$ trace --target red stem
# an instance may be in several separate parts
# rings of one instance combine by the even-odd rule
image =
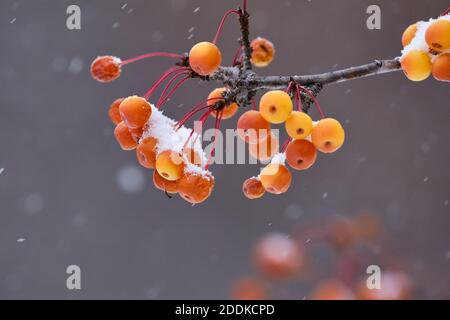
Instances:
[[[177,84],[174,88],[172,90],[169,95],[166,96],[166,94],[169,89],[174,81],[176,80],[181,76],[185,75],[186,76],[190,74],[187,72],[181,72],[172,77],[171,79],[166,86],[161,95],[156,105],[156,108],[160,109],[160,106],[166,102],[174,92],[174,89],[178,89],[180,82],[184,81],[182,80],[186,81],[189,77],[185,77],[179,82]]]
[[[214,139],[213,146],[211,150],[209,158],[205,167],[205,168],[207,171],[209,167],[211,163],[212,165],[212,158],[215,154],[216,147],[217,143],[217,139],[218,133],[220,129],[220,126],[223,114],[223,110],[220,111],[220,112],[216,114],[216,117],[214,129],[215,130],[214,135]]]
[[[120,64],[124,65],[139,61],[147,58],[156,57],[165,57],[181,59],[184,57],[182,55],[178,54],[163,52],[153,52],[155,53],[150,53],[142,55],[122,61],[122,63]]]
[[[304,87],[301,86],[300,88],[306,92],[314,102],[314,103],[320,114],[322,118],[325,118],[325,115],[320,105],[312,92]]]
[[[242,53],[242,46],[239,46],[237,50],[233,59],[232,66],[236,66],[239,58],[240,58],[240,57]]]
[[[291,138],[287,138],[283,144],[281,148],[281,152],[283,153],[285,152],[287,147],[291,141],[292,140]]]
[[[296,85],[296,97],[298,105],[297,107],[299,112],[303,111],[303,109],[300,93],[300,86],[298,85]]]
[[[229,15],[234,14],[240,16],[240,12],[236,10],[232,9],[234,10],[230,10],[225,13],[219,26],[213,41],[214,44],[216,44],[219,38],[220,34]]]
[[[159,80],[155,82],[152,86],[147,92],[144,96],[144,98],[146,98],[148,100],[154,92],[161,84],[163,82],[169,77],[175,73],[176,73],[183,71],[187,71],[191,69],[186,67],[181,67],[174,70],[173,71],[173,67],[169,69],[168,69]]]

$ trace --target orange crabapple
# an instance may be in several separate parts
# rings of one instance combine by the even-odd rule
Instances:
[[[415,36],[417,31],[417,23],[410,25],[404,32],[402,36],[402,43],[403,47],[405,47],[410,44],[412,40]]]
[[[208,101],[208,106],[212,107],[213,106],[218,102],[220,102],[224,101],[223,96],[223,94],[228,90],[225,88],[217,88],[210,93],[207,99]],[[223,120],[228,119],[232,117],[237,113],[238,107],[237,103],[232,103],[228,105],[227,105],[221,110],[222,114],[221,116]],[[212,113],[211,111],[211,116],[217,118],[219,114],[219,111],[213,111]]]
[[[155,168],[156,160],[156,148],[158,144],[158,140],[155,138],[151,137],[147,137],[147,138],[142,139],[139,143],[136,149],[136,153],[138,161],[142,166],[149,169],[153,169]]]
[[[140,140],[142,136],[144,131],[144,127],[139,127],[137,128],[129,128],[129,130],[135,140],[138,141]]]
[[[434,61],[432,67],[432,74],[435,79],[441,81],[445,81],[449,82],[450,80],[450,53],[444,53],[437,56],[437,57]]]
[[[115,135],[117,141],[123,150],[129,151],[130,150],[134,150],[137,146],[137,141],[132,134],[129,129],[123,121],[122,120],[116,127],[114,131],[114,135]]]
[[[311,136],[312,142],[316,148],[320,151],[324,153],[332,153],[336,151],[341,148],[345,140],[345,132],[341,124],[336,120],[332,118],[326,118],[320,120],[313,128]]]
[[[332,279],[331,280],[323,281],[319,286],[314,289],[311,295],[311,300],[354,300],[355,297],[352,291],[342,282],[338,280]]]
[[[278,152],[279,148],[279,143],[278,138],[271,132],[266,139],[255,144],[249,144],[249,153],[256,159],[262,161],[266,161],[270,159]]]
[[[222,55],[218,47],[214,44],[210,42],[200,42],[192,47],[189,53],[189,63],[193,71],[202,76],[206,76],[211,74],[218,70],[221,64],[222,60]]]
[[[237,132],[240,138],[246,142],[251,144],[255,144],[267,139],[269,132],[271,128],[270,124],[261,116],[260,112],[253,110],[249,110],[241,115],[237,123]]]
[[[137,96],[131,96],[124,99],[121,103],[119,107],[119,111],[122,118],[129,128],[134,129],[140,128],[144,127],[147,122],[152,114],[152,110],[150,105],[145,98]]]
[[[412,50],[405,55],[400,59],[402,69],[405,74],[410,80],[415,81],[422,81],[426,79],[430,76],[432,67],[431,60],[427,52],[422,51],[418,50]]]
[[[92,62],[91,67],[91,74],[94,79],[100,82],[106,83],[117,79],[121,74],[121,61],[119,58],[111,56],[99,56]]]
[[[414,285],[412,280],[409,275],[399,271],[391,271],[390,270],[383,272],[381,279],[381,288],[376,290],[371,290],[367,288],[366,279],[362,280],[356,285],[356,289],[357,297],[362,300],[408,300],[413,298],[414,292]]]
[[[108,111],[108,115],[110,119],[116,126],[118,124],[123,121],[122,120],[119,110],[119,107],[124,98],[121,98],[117,99],[111,104],[109,109]]]
[[[338,219],[340,220],[335,221],[327,227],[326,234],[326,238],[331,244],[335,248],[339,250],[343,250],[348,248],[356,243],[358,239],[358,232],[356,223],[352,220],[342,219]]]
[[[253,177],[244,181],[242,188],[244,194],[248,199],[252,200],[261,198],[265,193],[265,190],[260,180],[254,177]]]
[[[174,194],[178,193],[178,180],[176,181],[171,181],[164,178],[155,170],[153,173],[153,182],[156,188],[160,190],[165,192]]]
[[[214,178],[209,175],[204,175],[193,173],[187,173],[178,181],[178,190],[179,194],[183,199],[192,204],[198,204],[203,202],[208,199],[212,192],[214,187]]]
[[[450,49],[450,20],[440,19],[433,22],[427,29],[425,35],[425,39],[429,47],[439,52],[445,51]]]
[[[170,181],[174,181],[179,180],[183,176],[184,172],[185,165],[183,161],[182,155],[177,152],[170,150],[165,150],[157,155],[156,159],[155,168],[162,177]]]
[[[275,53],[275,49],[273,43],[268,40],[264,38],[258,37],[251,42],[252,53],[251,60],[252,64],[257,67],[266,67],[273,61]]]
[[[297,111],[293,111],[286,121],[285,126],[287,132],[289,136],[293,139],[303,139],[309,136],[312,130],[313,126],[313,122],[310,116],[304,112]]]
[[[315,162],[317,158],[317,151],[314,145],[310,141],[306,140],[292,140],[288,145],[286,149],[286,161],[293,169],[298,170],[306,170],[310,168]]]
[[[281,194],[286,192],[289,188],[292,180],[292,176],[290,172],[286,167],[286,166],[281,164],[271,163],[262,170],[260,174],[260,179],[263,186],[266,191],[273,194]]]
[[[259,108],[261,115],[264,119],[270,123],[275,124],[279,124],[285,122],[290,115],[293,109],[293,104],[291,98],[287,92],[280,90],[273,90],[268,92],[263,95],[260,101]]]
[[[304,266],[305,261],[304,253],[297,243],[284,234],[278,233],[271,233],[260,239],[254,248],[253,256],[254,264],[259,271],[266,276],[273,279],[283,279],[290,278],[299,274]]]
[[[231,295],[232,299],[241,300],[262,300],[267,299],[267,289],[265,285],[260,280],[253,278],[244,278],[239,280],[232,286]]]

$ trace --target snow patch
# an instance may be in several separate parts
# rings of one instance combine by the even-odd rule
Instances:
[[[417,50],[429,53],[430,56],[433,60],[436,56],[430,53],[429,52],[429,47],[425,39],[425,35],[428,28],[433,22],[440,20],[445,20],[450,21],[450,14],[448,14],[435,19],[432,18],[427,21],[421,21],[417,22],[417,30],[415,35],[410,44],[405,47],[402,51],[402,57],[403,57],[412,51]],[[450,52],[450,50],[448,50],[441,53],[446,53]]]
[[[183,126],[176,130],[177,123],[176,121],[164,115],[163,112],[151,104],[152,113],[142,137],[142,139],[152,137],[158,140],[158,143],[156,147],[157,154],[169,150],[182,154],[186,164],[185,169],[185,173],[193,173],[207,177],[212,176],[208,170],[204,169],[208,161],[201,144],[201,137],[197,137],[197,133],[195,131],[191,137],[192,129]],[[199,155],[201,162],[201,166],[196,165],[189,162],[186,155],[182,152],[185,147],[191,148]],[[185,143],[189,138],[189,143]]]

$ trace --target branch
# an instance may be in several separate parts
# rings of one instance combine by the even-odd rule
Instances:
[[[400,70],[401,66],[398,59],[393,59],[391,60],[376,60],[375,62],[359,66],[315,75],[295,76],[278,76],[258,77],[254,80],[258,83],[257,85],[258,89],[278,89],[285,88],[290,81],[292,80],[301,85],[310,85],[319,83],[325,86],[330,84],[343,82],[364,77],[386,73]]]
[[[225,85],[230,89],[230,93],[224,98],[229,102],[236,102],[242,106],[248,106],[258,91],[263,90],[274,90],[278,89],[283,90],[287,88],[289,83],[294,82],[302,86],[307,86],[312,93],[317,96],[324,86],[328,85],[380,74],[401,70],[401,66],[398,59],[390,60],[377,60],[373,63],[315,75],[293,76],[259,76],[253,71],[238,67],[221,67],[217,72],[210,76],[201,78],[207,81],[216,81]],[[303,94],[302,99],[304,106],[306,112],[311,104],[311,99]]]
[[[244,51],[243,64],[243,69],[246,70],[251,70],[252,68],[251,60],[252,50],[249,37],[250,32],[249,31],[249,18],[250,16],[248,12],[244,9],[240,9],[241,14],[239,19],[240,27],[241,32],[242,36],[241,40]]]

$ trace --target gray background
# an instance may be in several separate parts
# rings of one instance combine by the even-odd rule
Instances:
[[[178,199],[170,199],[153,188],[150,173],[137,167],[134,154],[120,151],[112,135],[113,128],[106,115],[109,103],[117,97],[143,93],[171,61],[156,59],[128,66],[120,79],[110,85],[97,84],[89,76],[89,64],[94,56],[110,53],[125,58],[152,51],[185,52],[197,41],[212,39],[221,16],[228,8],[237,6],[239,1],[202,0],[52,1],[23,1],[1,0],[0,7],[0,166],[4,171],[0,176],[0,298],[60,298],[64,299],[99,298],[227,298],[232,280],[251,272],[250,249],[256,238],[269,231],[291,232],[293,225],[301,225],[318,216],[344,215],[351,216],[364,209],[371,209],[379,215],[394,238],[395,245],[409,260],[415,277],[423,290],[421,297],[433,298],[448,290],[450,256],[449,175],[448,124],[450,114],[448,85],[431,79],[421,83],[408,82],[401,72],[335,85],[323,91],[319,98],[327,114],[345,123],[347,138],[345,146],[335,155],[320,157],[315,167],[307,172],[295,175],[295,183],[288,193],[279,197],[268,196],[259,201],[246,201],[241,193],[241,181],[257,172],[258,166],[213,166],[217,184],[214,194],[207,203],[193,207]],[[448,6],[448,1],[335,1],[313,0],[289,1],[249,0],[252,15],[252,36],[264,35],[276,44],[277,60],[267,69],[257,71],[263,74],[309,74],[365,63],[377,58],[391,58],[399,55],[401,32],[412,22],[437,15]],[[213,86],[191,81],[167,107],[168,114],[176,118],[189,106],[202,101]],[[237,23],[228,23],[220,43],[225,61],[232,60],[238,34]],[[83,290],[72,293],[65,288],[65,269],[70,263],[82,267]],[[82,31],[68,31],[65,26],[67,6],[74,2],[82,8]],[[366,28],[366,7],[378,3],[382,9],[382,30],[372,32]],[[302,298],[307,291],[300,291],[285,298]],[[224,127],[235,127],[235,119],[227,122]],[[189,40],[191,26],[195,28]]]

